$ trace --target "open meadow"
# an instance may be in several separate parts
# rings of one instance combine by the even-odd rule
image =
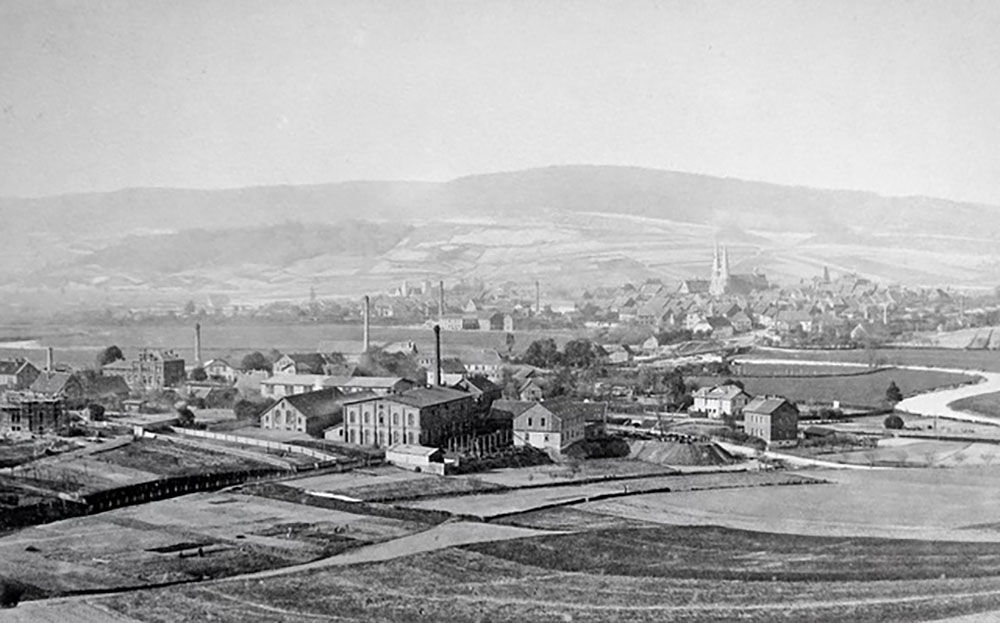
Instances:
[[[1000,421],[1000,392],[991,392],[957,400],[947,405],[952,409],[974,413],[980,415],[996,418]]]
[[[702,386],[717,384],[728,378],[740,380],[751,395],[775,394],[783,395],[797,402],[828,404],[834,401],[853,406],[876,407],[885,399],[887,386],[894,381],[906,397],[939,388],[974,382],[977,378],[971,375],[934,371],[893,368],[880,370],[865,374],[859,374],[859,369],[852,367],[840,367],[841,376],[828,376],[838,371],[832,367],[805,365],[797,366],[786,364],[765,365],[753,364],[749,369],[762,376],[732,376],[722,377],[694,376],[689,378]]]
[[[740,529],[822,536],[862,536],[943,540],[1000,542],[1000,530],[982,527],[1000,523],[1000,494],[995,485],[1000,473],[1000,466],[935,469],[813,470],[798,472],[822,479],[830,483],[816,486],[681,491],[626,497],[581,504],[580,510],[644,521],[681,525],[718,525]]]
[[[160,589],[100,598],[96,603],[148,623],[171,623],[179,618],[248,623],[338,620],[437,622],[521,622],[675,621],[697,623],[735,620],[758,623],[805,621],[844,623],[910,622],[1000,608],[1000,545],[811,537],[791,537],[713,527],[619,527],[469,545],[359,566],[332,568],[272,578]]]

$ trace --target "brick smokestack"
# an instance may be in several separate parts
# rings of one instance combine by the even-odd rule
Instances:
[[[435,341],[435,370],[436,386],[442,386],[442,369],[441,346],[441,330],[439,325],[434,325]]]
[[[535,306],[536,314],[539,315],[541,314],[540,297],[540,282],[536,279],[536,304]]]
[[[200,365],[202,362],[201,326],[200,323],[196,323],[195,328],[195,335],[194,356],[196,364]]]
[[[439,282],[439,295],[438,314],[439,320],[443,318],[445,307],[445,303],[444,284],[443,280]]]
[[[50,373],[54,371],[54,349],[51,347],[46,347],[46,364],[45,371]]]
[[[370,297],[365,294],[363,301],[363,352],[368,352],[370,345]]]

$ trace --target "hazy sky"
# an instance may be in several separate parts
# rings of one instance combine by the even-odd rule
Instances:
[[[568,163],[637,165],[815,186],[867,189],[889,194],[924,194],[1000,204],[1000,2],[855,0],[597,2],[586,0],[332,1],[127,0],[123,2],[0,0],[0,195],[32,196],[137,186],[222,187],[367,179],[448,179],[464,174]]]

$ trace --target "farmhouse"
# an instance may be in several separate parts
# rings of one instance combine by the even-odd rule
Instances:
[[[204,371],[209,379],[216,379],[231,383],[235,382],[237,375],[236,369],[223,359],[212,359],[203,366]]]
[[[747,434],[762,439],[770,444],[779,445],[792,445],[797,441],[799,413],[797,407],[785,398],[778,396],[759,396],[750,401],[744,408],[744,429]]]
[[[513,433],[513,445],[517,447],[529,446],[549,451],[558,454],[570,445],[584,439],[585,435],[587,409],[586,404],[569,401],[536,402],[526,401],[498,400],[493,403],[490,418],[495,419],[506,417],[510,419]]]
[[[350,399],[344,400],[346,443],[384,447],[402,443],[421,446],[442,447],[453,436],[469,432],[474,404],[471,394],[445,387],[414,388],[401,394]]]
[[[705,413],[709,418],[722,418],[726,416],[735,416],[739,418],[742,414],[745,406],[753,397],[736,385],[727,384],[708,388],[701,388],[692,393],[693,403],[689,410],[691,412]]]
[[[38,376],[40,372],[32,363],[22,358],[0,360],[0,389],[15,390],[27,389],[34,381]]]
[[[312,374],[316,375],[324,373],[324,365],[328,362],[326,357],[320,353],[299,353],[297,354],[288,354],[284,355],[274,362],[272,369],[272,374]]]
[[[293,431],[307,433],[314,436],[342,421],[342,394],[332,387],[320,390],[283,397],[260,416],[260,428],[264,429]]]

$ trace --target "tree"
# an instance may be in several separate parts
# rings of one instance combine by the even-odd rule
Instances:
[[[259,370],[268,371],[272,368],[271,363],[262,353],[255,351],[243,357],[241,365],[243,370]]]
[[[98,368],[101,368],[106,365],[113,362],[125,359],[124,355],[119,347],[115,345],[111,345],[99,352],[96,358],[96,363]]]
[[[904,421],[899,415],[895,414],[890,414],[885,418],[884,423],[884,427],[887,429],[893,429],[898,430],[904,428]]]
[[[191,372],[190,376],[191,380],[198,381],[207,381],[208,376],[204,368],[200,366],[194,368]]]
[[[178,419],[178,425],[181,427],[190,427],[194,425],[195,421],[195,414],[185,405],[176,408]]]
[[[894,404],[899,402],[903,400],[903,395],[901,391],[894,381],[891,381],[886,391],[886,400]]]
[[[531,343],[527,349],[522,359],[524,363],[538,367],[545,368],[555,367],[560,361],[560,354],[557,346],[554,340],[550,338],[546,338],[541,340],[537,340]]]
[[[742,390],[746,388],[743,381],[737,379],[727,378],[721,385],[732,385],[738,387]]]
[[[590,340],[583,338],[571,340],[564,347],[562,357],[562,364],[576,368],[587,368],[593,365],[597,359],[597,355],[595,347]]]
[[[196,310],[196,306],[193,300],[189,300],[185,305],[183,310],[185,314],[189,316],[195,314]]]

